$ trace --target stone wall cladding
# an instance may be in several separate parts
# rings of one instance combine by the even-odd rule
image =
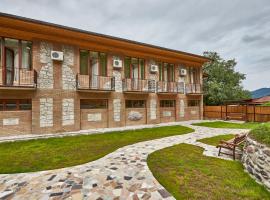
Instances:
[[[37,85],[38,88],[43,89],[53,89],[54,82],[53,73],[53,64],[51,58],[51,56],[52,44],[44,42],[41,42],[40,45],[40,62],[42,66],[38,74]]]
[[[248,137],[246,143],[242,158],[242,162],[244,166],[247,171],[257,182],[261,183],[266,186],[267,189],[270,190],[270,147],[267,146],[259,143],[252,139],[252,138]]]
[[[151,99],[150,102],[150,119],[153,120],[157,119],[157,100],[155,99]]]
[[[62,124],[63,126],[68,125],[73,125],[74,123],[74,99],[63,99],[62,102]]]
[[[122,92],[122,80],[121,71],[119,70],[113,70],[113,77],[115,77],[115,92]]]
[[[181,118],[185,117],[185,104],[183,99],[181,99],[180,102],[180,108],[179,113]]]
[[[52,127],[53,125],[53,98],[40,98],[40,127]]]
[[[113,112],[114,120],[115,122],[119,122],[121,119],[121,100],[119,99],[114,99],[113,102]]]
[[[62,86],[63,90],[76,90],[76,78],[74,73],[72,69],[74,65],[74,48],[69,46],[63,46],[64,59],[62,65]]]

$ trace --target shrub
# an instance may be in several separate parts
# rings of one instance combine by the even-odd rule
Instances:
[[[263,124],[255,128],[250,131],[249,136],[259,142],[267,145],[270,146],[270,126],[265,124]]]

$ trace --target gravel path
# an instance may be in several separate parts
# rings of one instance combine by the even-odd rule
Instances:
[[[159,183],[153,176],[148,167],[146,161],[148,155],[157,150],[181,143],[187,143],[196,145],[205,148],[204,154],[210,156],[217,156],[217,149],[207,145],[197,142],[195,140],[225,134],[233,134],[246,132],[248,130],[228,129],[217,129],[190,125],[195,121],[188,121],[176,123],[195,129],[195,132],[183,135],[167,137],[165,138],[142,142],[123,147],[113,152],[98,160],[81,165],[73,167],[40,172],[0,175],[0,199],[74,199],[107,200],[138,200],[136,199],[170,200],[175,199]]]

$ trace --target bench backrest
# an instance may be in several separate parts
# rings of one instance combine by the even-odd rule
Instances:
[[[240,144],[241,143],[245,140],[247,135],[245,134],[241,134],[243,135],[236,136],[234,139],[233,143],[236,144]]]

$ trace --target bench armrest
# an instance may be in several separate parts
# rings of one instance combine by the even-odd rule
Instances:
[[[240,146],[237,144],[232,143],[222,140],[220,142],[221,144],[225,144],[235,146]]]

